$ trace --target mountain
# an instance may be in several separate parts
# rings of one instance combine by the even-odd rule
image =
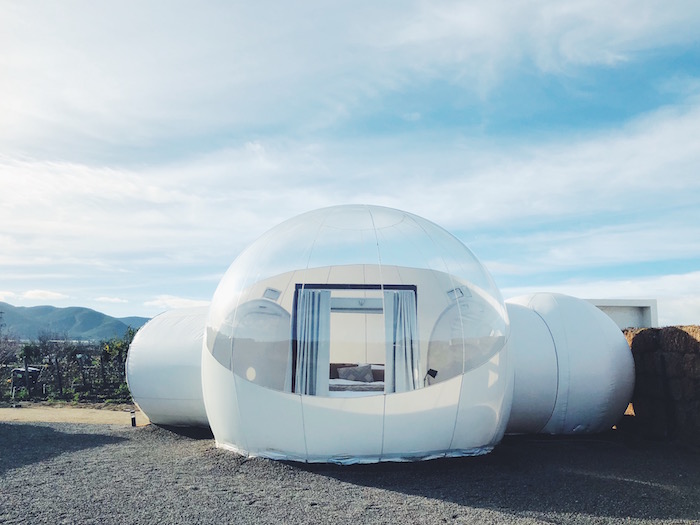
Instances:
[[[12,336],[22,339],[36,339],[41,331],[65,335],[70,339],[79,340],[100,340],[123,336],[129,326],[135,329],[139,328],[150,319],[138,317],[115,318],[88,308],[78,307],[59,308],[51,306],[17,307],[0,301],[0,310],[3,314],[4,331]]]

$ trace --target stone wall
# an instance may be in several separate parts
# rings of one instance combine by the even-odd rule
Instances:
[[[700,326],[679,326],[659,328],[627,329],[625,333],[634,357],[636,372],[636,383],[632,402],[635,414],[634,423],[636,430],[646,437],[676,439],[700,446]]]

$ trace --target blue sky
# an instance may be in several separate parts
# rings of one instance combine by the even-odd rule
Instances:
[[[68,3],[10,1],[0,4],[0,300],[17,305],[88,306],[116,316],[157,314],[164,309],[209,301],[221,276],[244,247],[280,221],[317,207],[356,202],[398,207],[436,222],[460,238],[487,266],[506,297],[537,291],[556,291],[586,298],[657,298],[660,324],[700,324],[700,5],[696,2],[511,1],[497,2],[301,2],[282,6],[272,2],[123,2],[112,4],[76,0]]]

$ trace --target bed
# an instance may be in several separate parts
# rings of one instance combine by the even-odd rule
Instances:
[[[330,363],[329,396],[334,397],[359,397],[371,395],[376,395],[384,392],[384,365],[378,364],[336,363]]]

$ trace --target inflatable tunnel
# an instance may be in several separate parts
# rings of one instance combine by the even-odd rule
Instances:
[[[165,426],[209,427],[208,420],[203,402],[201,375],[201,351],[208,306],[167,311],[155,317],[139,329],[130,346],[126,363],[126,378],[133,399],[152,423]]]
[[[634,362],[628,343],[618,326],[603,312],[587,301],[560,294],[539,293],[506,300],[511,327],[510,347],[514,364],[514,381],[513,404],[507,428],[507,433],[535,433],[558,434],[593,433],[609,430],[622,416],[631,400],[634,386]]]

